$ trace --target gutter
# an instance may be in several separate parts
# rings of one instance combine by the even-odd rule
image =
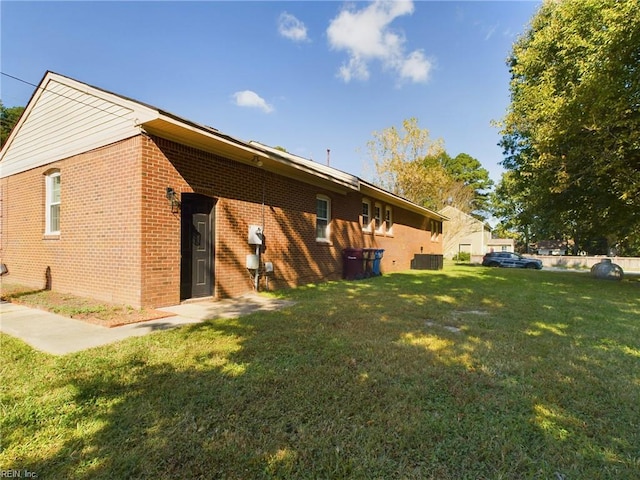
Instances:
[[[423,207],[393,193],[376,186],[361,179],[359,179],[361,190],[364,194],[368,190],[378,197],[383,197],[391,203],[406,209],[439,221],[449,221],[449,218],[441,214],[427,208]]]

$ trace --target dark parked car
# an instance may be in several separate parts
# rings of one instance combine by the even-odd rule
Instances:
[[[508,252],[490,252],[483,257],[482,266],[513,268],[519,268],[542,269],[542,263],[540,260],[532,258],[524,257],[516,253]]]

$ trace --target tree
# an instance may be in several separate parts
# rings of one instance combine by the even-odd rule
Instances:
[[[5,107],[0,99],[0,146],[4,145],[12,130],[16,124],[25,108],[23,107]]]
[[[574,239],[576,248],[589,250],[600,239],[628,250],[640,225],[640,3],[635,0],[568,0],[560,2],[546,0],[533,18],[529,29],[515,44],[508,62],[511,73],[511,104],[502,126],[502,146],[506,156],[503,163],[506,169],[516,173],[510,180],[508,190],[519,194],[521,217],[531,219],[530,226],[540,235],[556,235]]]
[[[527,191],[522,189],[517,178],[518,172],[512,171],[508,171],[502,174],[501,180],[491,195],[492,212],[496,218],[502,219],[494,230],[502,238],[513,238],[524,247],[523,250],[528,252],[528,247],[532,240],[531,235],[532,225],[535,220],[526,208],[527,200]]]
[[[473,196],[469,201],[469,206],[461,208],[465,211],[471,212],[473,216],[481,220],[485,220],[484,212],[489,211],[489,192],[494,184],[489,176],[489,172],[483,168],[479,160],[466,153],[461,153],[452,158],[444,151],[439,160],[447,173],[456,181],[469,188],[473,191]]]
[[[445,151],[442,139],[432,140],[428,130],[420,128],[416,118],[403,120],[402,131],[392,127],[373,133],[374,139],[368,142],[368,147],[375,169],[374,183],[396,194],[433,210],[438,210],[450,203],[466,213],[476,210],[481,210],[486,206],[482,200],[484,193],[477,189],[488,188],[491,184],[486,170],[481,168],[480,162],[467,154],[461,154],[452,159]]]
[[[434,155],[442,151],[442,140],[431,141],[428,130],[419,128],[417,118],[403,120],[401,132],[394,126],[380,131],[373,132],[374,139],[368,142],[368,149],[374,164],[376,179],[376,183],[382,187],[398,195],[409,198],[415,195],[415,180],[412,170],[416,169],[419,161],[427,156]],[[427,172],[419,172],[423,175]]]

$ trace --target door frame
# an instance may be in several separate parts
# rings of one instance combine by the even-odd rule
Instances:
[[[217,199],[206,195],[195,193],[182,193],[181,198],[180,231],[180,252],[181,256],[180,265],[180,300],[183,301],[196,298],[205,298],[214,296],[215,288],[215,208]],[[193,257],[191,229],[194,214],[200,213],[208,215],[208,223],[207,227],[210,233],[209,238],[208,250],[209,254],[208,259],[209,268],[207,270],[209,276],[210,284],[209,292],[204,295],[193,296]],[[188,237],[189,248],[185,248],[185,242]],[[184,229],[190,228],[188,232]]]

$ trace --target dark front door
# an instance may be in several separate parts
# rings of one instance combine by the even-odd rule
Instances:
[[[186,194],[182,194],[181,216],[181,299],[204,297],[212,295],[213,279],[213,212],[214,202],[212,198],[197,194]]]

